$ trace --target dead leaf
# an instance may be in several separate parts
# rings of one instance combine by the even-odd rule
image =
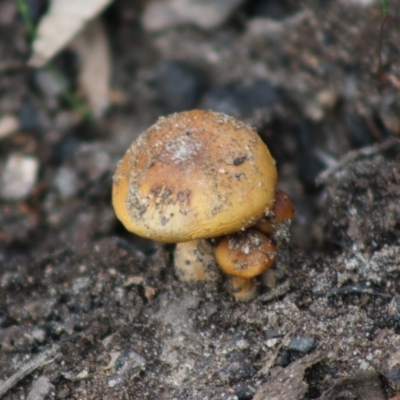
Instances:
[[[378,373],[374,371],[368,371],[355,376],[338,380],[331,388],[324,392],[320,398],[320,400],[333,400],[348,399],[371,400],[385,400],[386,397],[382,388],[380,379]]]
[[[308,384],[303,380],[305,371],[306,369],[319,362],[322,358],[321,353],[317,352],[308,355],[294,362],[285,368],[281,367],[276,367],[271,370],[271,375],[270,380],[259,388],[255,394],[253,400],[280,400],[284,399],[297,400],[301,400],[308,389]]]
[[[88,99],[91,110],[96,117],[100,117],[109,105],[109,94],[110,90],[109,85],[111,73],[111,56],[106,32],[103,23],[99,20],[95,20],[90,22],[71,44],[71,48],[75,50],[78,55],[80,64],[79,83]]]
[[[90,20],[95,18],[112,0],[51,0],[48,13],[41,19],[37,32],[37,36],[33,43],[33,53],[28,63],[31,67],[41,67],[47,63],[56,53],[64,48],[70,41],[86,24]]]

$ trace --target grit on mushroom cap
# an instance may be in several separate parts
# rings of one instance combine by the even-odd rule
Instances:
[[[119,165],[113,179],[113,205],[117,216],[128,230],[141,236],[164,242],[180,242],[229,234],[251,226],[264,215],[265,211],[273,206],[277,176],[275,162],[266,146],[253,128],[225,114],[208,111],[194,110],[161,118],[132,144]]]

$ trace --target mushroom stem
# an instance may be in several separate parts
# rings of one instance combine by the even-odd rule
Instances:
[[[233,297],[238,301],[247,301],[252,300],[256,296],[257,292],[257,283],[255,278],[247,279],[240,278],[233,276],[230,279],[230,289]]]
[[[207,241],[202,239],[200,240],[194,240],[177,244],[174,254],[174,264],[175,270],[180,280],[185,282],[189,282],[218,280],[220,273],[213,254],[213,246]]]

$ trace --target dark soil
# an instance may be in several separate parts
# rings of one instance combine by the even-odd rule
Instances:
[[[0,115],[18,115],[21,129],[9,137],[0,138],[0,179],[4,179],[5,162],[14,154],[32,157],[39,164],[38,177],[28,194],[15,200],[4,197],[0,200],[0,398],[9,399],[300,399],[389,399],[400,393],[400,142],[400,3],[389,0],[390,17],[385,20],[379,0],[272,2],[276,7],[262,7],[262,1],[244,1],[221,26],[207,31],[189,24],[151,33],[140,26],[144,3],[116,1],[103,15],[112,49],[113,88],[123,100],[115,101],[105,117],[85,121],[58,96],[49,93],[40,75],[44,71],[25,68],[30,46],[20,17],[6,18],[4,11],[16,7],[13,0],[0,1]],[[113,171],[131,142],[161,115],[189,108],[210,108],[234,115],[255,126],[277,160],[281,188],[289,193],[297,209],[290,243],[281,247],[275,268],[260,281],[260,294],[247,304],[234,301],[225,282],[189,284],[180,282],[172,269],[173,246],[146,241],[125,231],[114,215],[110,202]],[[54,61],[71,86],[75,88],[78,65],[72,51],[64,51]]]

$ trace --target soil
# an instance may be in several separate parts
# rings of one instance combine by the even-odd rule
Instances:
[[[3,179],[0,204],[0,398],[9,399],[322,399],[393,399],[400,394],[400,120],[400,7],[397,0],[389,1],[389,19],[384,16],[379,0],[278,2],[278,14],[260,9],[261,1],[244,1],[214,29],[202,29],[189,23],[150,33],[141,24],[146,3],[117,1],[101,16],[108,32],[112,54],[114,102],[104,117],[85,120],[42,80],[46,72],[25,67],[30,45],[21,18],[8,18],[4,10],[15,10],[14,0],[2,0],[0,10],[0,115],[17,115],[21,129],[0,141],[0,174]],[[211,108],[231,113],[256,127],[277,161],[280,187],[290,195],[297,209],[289,243],[281,242],[275,267],[259,280],[259,295],[246,303],[233,300],[227,281],[191,283],[181,282],[172,268],[174,245],[161,245],[126,232],[115,216],[110,201],[113,172],[131,142],[160,116],[186,108]],[[15,153],[38,164],[38,176],[29,191],[12,199],[4,195],[6,163]],[[79,66],[72,50],[62,52],[53,62],[74,89]],[[176,70],[188,77],[188,88],[184,89],[176,82]]]

